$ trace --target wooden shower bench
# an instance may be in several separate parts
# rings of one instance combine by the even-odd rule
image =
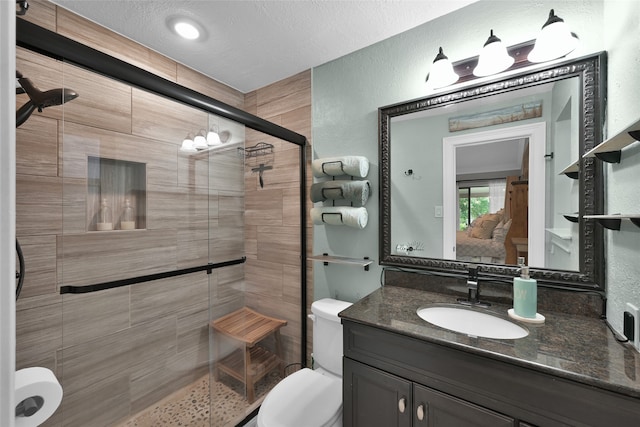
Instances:
[[[214,380],[218,380],[220,371],[224,372],[234,378],[245,384],[245,390],[249,403],[253,403],[255,399],[254,384],[275,368],[279,368],[282,373],[284,369],[280,329],[287,324],[287,321],[266,316],[246,307],[245,307],[212,321],[210,325],[215,331],[244,345],[244,354],[236,351],[221,359],[219,355],[219,345],[214,345],[216,352],[216,360],[214,364]],[[263,347],[256,344],[273,334],[275,341],[275,354]]]

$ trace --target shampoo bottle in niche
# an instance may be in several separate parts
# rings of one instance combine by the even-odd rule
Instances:
[[[524,265],[524,258],[519,256],[518,263],[520,265],[521,277],[514,277],[513,290],[513,311],[516,316],[527,319],[535,319],[537,314],[537,284],[536,280],[529,277],[529,268]]]
[[[129,199],[125,199],[125,207],[123,211],[121,222],[121,230],[131,230],[135,229],[135,220],[134,211],[132,207]]]
[[[107,203],[107,199],[105,198],[101,202],[101,207],[98,213],[97,224],[97,231],[107,231],[113,229],[113,224],[112,220],[111,211]]]

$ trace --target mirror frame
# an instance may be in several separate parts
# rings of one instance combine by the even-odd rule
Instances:
[[[519,89],[573,77],[577,77],[581,87],[582,103],[579,127],[579,152],[583,154],[602,142],[606,96],[606,51],[541,67],[531,71],[525,71],[479,84],[469,84],[456,90],[379,108],[378,112],[379,130],[379,183],[380,187],[379,228],[380,235],[379,248],[380,265],[465,274],[470,265],[480,265],[483,277],[510,279],[518,275],[518,266],[475,263],[441,259],[413,257],[391,253],[391,142],[390,127],[392,118],[412,113],[441,107],[483,97],[497,95]],[[603,168],[601,162],[594,158],[579,158],[579,191],[581,195],[579,206],[580,262],[579,271],[570,271],[539,268],[531,268],[531,277],[543,283],[559,284],[571,288],[604,291],[604,229],[592,219],[584,219],[584,215],[603,214],[604,190]]]

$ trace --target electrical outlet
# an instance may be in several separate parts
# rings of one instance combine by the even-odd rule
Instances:
[[[623,315],[623,333],[626,338],[631,342],[635,342],[635,319],[633,315],[629,312],[625,311]]]
[[[626,303],[626,312],[629,312],[634,318],[633,322],[634,324],[634,332],[635,336],[633,342],[633,344],[638,351],[640,351],[640,312],[638,308],[630,303]]]

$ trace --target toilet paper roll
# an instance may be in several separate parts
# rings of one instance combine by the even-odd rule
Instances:
[[[17,406],[25,409],[15,416],[15,427],[35,427],[41,424],[49,418],[57,409],[61,402],[63,394],[62,388],[52,371],[46,368],[40,367],[32,367],[19,370],[15,375],[15,402]]]

